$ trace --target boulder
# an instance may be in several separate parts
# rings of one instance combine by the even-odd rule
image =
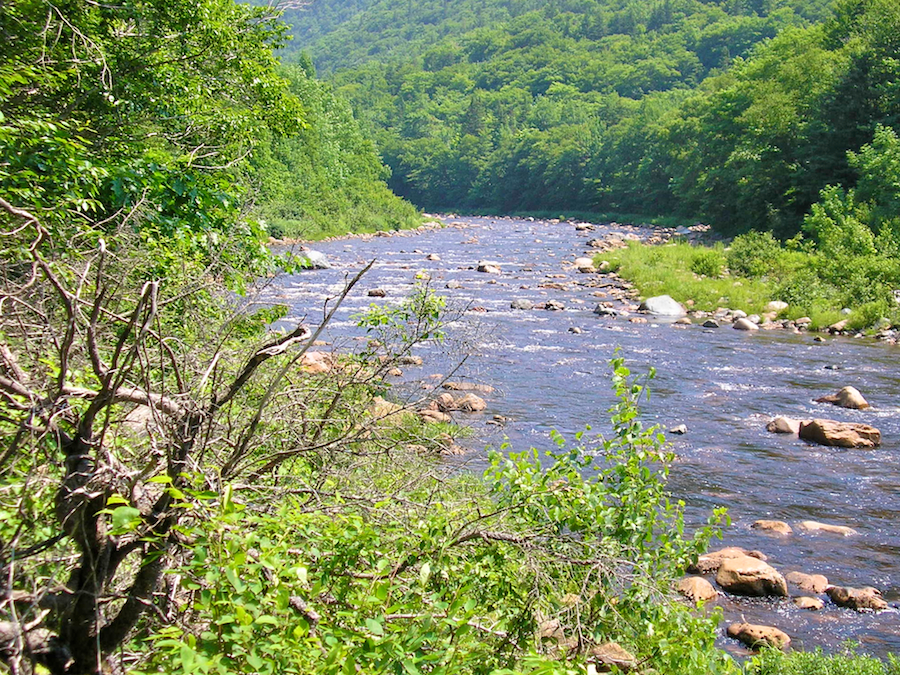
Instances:
[[[479,272],[489,274],[493,274],[497,275],[502,274],[502,272],[498,264],[493,262],[485,261],[480,261],[475,269]]]
[[[785,522],[776,520],[767,520],[764,519],[755,521],[751,526],[751,529],[762,531],[762,532],[786,536],[792,534],[793,531],[789,524]]]
[[[802,610],[817,611],[824,608],[824,603],[821,599],[807,596],[802,596],[798,597],[794,597],[792,601],[795,606]]]
[[[708,319],[701,325],[705,328],[719,328],[720,324],[716,321],[712,319]]]
[[[297,253],[297,257],[301,263],[303,267],[310,269],[330,269],[331,265],[323,253],[310,249],[304,248]]]
[[[873,448],[879,446],[881,442],[881,434],[879,430],[869,425],[858,423],[850,423],[824,419],[814,419],[809,421],[801,422],[799,433],[800,438],[822,445],[850,448]]]
[[[733,325],[733,329],[747,331],[755,331],[760,329],[757,324],[744,317],[736,319]]]
[[[776,300],[768,303],[765,308],[765,312],[773,312],[777,313],[787,309],[788,303],[781,301]]]
[[[823,532],[832,534],[836,534],[844,536],[850,536],[858,534],[856,530],[850,527],[823,523],[808,520],[798,523],[797,528],[807,532]]]
[[[741,557],[750,556],[762,560],[766,559],[765,555],[758,551],[751,551],[738,547],[729,547],[699,556],[697,562],[692,564],[687,567],[687,571],[693,574],[715,574],[724,560]]]
[[[452,418],[446,413],[430,409],[420,410],[418,414],[422,421],[428,423],[451,422]]]
[[[757,597],[772,596],[786,597],[788,593],[786,580],[778,571],[758,558],[746,556],[735,558],[729,558],[722,562],[716,574],[716,581],[721,588],[730,593]]]
[[[457,409],[457,404],[452,394],[445,392],[437,396],[437,397],[428,408],[435,409],[446,413]]]
[[[414,355],[406,355],[398,357],[398,363],[402,365],[417,366],[423,365],[423,361],[422,357]]]
[[[779,416],[772,419],[767,425],[766,430],[772,433],[778,433],[798,435],[800,430],[801,421],[783,416]]]
[[[680,424],[668,430],[670,434],[682,435],[687,434],[688,430],[685,424]]]
[[[389,401],[380,396],[376,396],[372,400],[367,412],[374,418],[381,419],[397,414],[404,410],[403,406]]]
[[[476,395],[471,393],[469,393],[455,401],[456,408],[464,412],[476,412],[485,410],[487,406],[485,400]]]
[[[331,371],[335,366],[335,361],[334,357],[331,353],[318,351],[307,351],[300,360],[299,366],[302,371],[309,373],[326,373]]]
[[[686,311],[683,306],[668,295],[662,295],[649,298],[642,303],[639,309],[647,312],[655,316],[670,317],[681,317],[686,315]]]
[[[728,636],[741,642],[752,649],[764,647],[772,647],[778,649],[784,649],[789,646],[791,640],[789,636],[778,628],[753,624],[736,622],[730,625],[727,629]]]
[[[846,386],[841,389],[835,394],[824,396],[816,399],[816,402],[824,402],[833,404],[840,407],[851,409],[868,409],[870,405],[856,388],[850,386]]]
[[[431,261],[441,261],[441,257],[437,254],[432,253],[426,256],[426,260]]]
[[[555,311],[560,311],[565,310],[565,304],[560,301],[556,300],[548,300],[544,305],[546,310]]]
[[[442,388],[451,391],[471,391],[489,395],[494,392],[494,388],[489,385],[478,384],[469,382],[462,382],[448,381],[442,384]]]
[[[575,326],[572,326],[568,328],[568,332],[570,333],[577,334],[582,334],[583,330],[579,327]]]
[[[600,304],[598,304],[593,311],[593,313],[602,316],[610,316],[615,317],[620,315],[622,313],[620,311],[610,307]]]
[[[514,299],[510,304],[510,309],[521,310],[529,310],[533,309],[534,305],[530,300],[524,299]]]
[[[637,667],[637,658],[615,642],[610,642],[592,647],[589,652],[591,661],[601,668],[603,672],[608,672],[614,667],[620,672],[628,673]]]
[[[868,587],[858,589],[849,587],[831,586],[826,590],[826,594],[836,605],[862,612],[869,611],[880,611],[888,608],[888,603],[881,597],[881,592],[874,588]]]
[[[678,592],[695,603],[705,602],[716,598],[718,594],[714,587],[705,578],[698,576],[689,576],[680,580],[677,587]]]
[[[597,271],[595,267],[591,258],[584,257],[580,257],[575,259],[575,266],[579,272],[586,273],[596,272]]]
[[[807,574],[797,571],[792,571],[785,575],[786,580],[791,584],[797,586],[801,591],[819,594],[824,593],[827,589],[829,585],[827,578],[823,575],[817,574],[813,575]]]
[[[386,290],[379,288],[370,289],[366,294],[370,297],[386,297]]]
[[[691,319],[687,317],[684,317],[680,318],[674,322],[677,325],[684,325],[688,326],[693,324],[691,323],[693,323]]]
[[[451,280],[446,283],[445,287],[448,289],[462,289],[463,287],[462,283],[456,280]]]

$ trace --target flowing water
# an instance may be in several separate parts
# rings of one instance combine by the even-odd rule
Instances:
[[[424,271],[435,288],[452,302],[479,309],[465,314],[479,324],[480,344],[454,379],[467,378],[496,387],[481,421],[500,414],[509,421],[488,440],[509,439],[514,449],[553,447],[548,435],[553,428],[570,438],[589,424],[599,431],[609,427],[607,410],[613,403],[608,362],[618,347],[633,373],[657,369],[650,399],[642,404],[645,421],[669,427],[684,423],[688,433],[669,437],[678,456],[669,486],[674,497],[686,501],[688,523],[702,524],[712,507],[727,506],[733,523],[724,531],[724,544],[762,550],[778,570],[823,574],[836,585],[875,586],[893,606],[880,614],[860,614],[828,604],[820,613],[800,610],[787,601],[719,599],[727,621],[741,620],[778,626],[793,636],[794,648],[838,650],[847,639],[859,642],[864,653],[900,653],[900,456],[899,348],[867,339],[834,338],[818,344],[810,334],[794,335],[785,330],[749,332],[655,323],[633,324],[624,319],[594,315],[596,284],[605,284],[603,276],[580,274],[567,265],[587,251],[586,242],[620,227],[598,225],[592,232],[576,232],[572,224],[508,219],[462,218],[467,227],[451,227],[410,236],[339,240],[315,245],[336,267],[277,279],[269,298],[293,307],[289,319],[321,317],[324,300],[337,294],[345,280],[374,258],[377,262],[341,309],[330,329],[332,339],[355,332],[352,316],[373,302],[394,302],[410,290]],[[778,413],[797,418],[821,417],[869,423],[881,429],[884,444],[876,450],[851,450],[813,446],[795,438],[766,433],[765,422]],[[813,520],[852,527],[860,534],[849,536],[797,533],[788,537],[774,537],[749,529],[756,519]],[[813,401],[848,384],[859,388],[874,409],[854,412]],[[511,310],[511,300],[562,301],[565,311]],[[448,367],[438,353],[423,352],[426,374]],[[480,259],[498,262],[502,275],[480,274],[473,269]],[[388,292],[385,300],[366,297],[365,289],[378,287]],[[476,469],[484,448],[473,447]],[[728,639],[721,645],[739,651]],[[540,288],[548,282],[564,288]]]

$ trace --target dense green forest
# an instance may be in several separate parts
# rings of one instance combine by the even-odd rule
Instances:
[[[900,8],[890,0],[843,0],[836,3],[673,0],[640,3],[623,0],[534,1],[474,0],[417,3],[386,0],[368,3],[316,2],[306,9],[287,13],[297,39],[287,49],[308,51],[372,129],[384,158],[393,171],[390,186],[422,207],[503,211],[539,210],[560,213],[582,211],[680,215],[706,219],[724,234],[769,229],[784,237],[796,234],[821,191],[832,184],[846,191],[856,188],[861,172],[847,153],[884,148],[884,134],[876,141],[877,126],[898,130],[898,32]],[[870,224],[876,232],[882,223],[876,216]],[[856,195],[870,201],[871,191]]]

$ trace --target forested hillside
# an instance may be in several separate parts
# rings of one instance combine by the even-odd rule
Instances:
[[[306,49],[374,131],[379,149],[393,171],[390,186],[420,206],[502,211],[539,210],[563,213],[579,210],[680,215],[707,219],[728,234],[766,228],[788,237],[800,230],[804,217],[828,185],[854,188],[860,175],[847,155],[873,141],[878,124],[897,129],[900,8],[891,0],[842,0],[838,2],[666,1],[587,0],[554,2],[483,0],[413,3],[397,0],[353,4],[319,1],[289,16],[298,38],[288,49]]]

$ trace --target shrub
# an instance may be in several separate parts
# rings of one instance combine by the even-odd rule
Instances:
[[[721,276],[726,263],[725,257],[721,250],[714,248],[702,248],[695,251],[692,257],[690,265],[691,271],[701,276],[716,278]]]
[[[762,277],[774,271],[783,248],[770,232],[762,232],[752,231],[735,237],[726,254],[727,263],[731,272],[738,275],[748,277]]]

